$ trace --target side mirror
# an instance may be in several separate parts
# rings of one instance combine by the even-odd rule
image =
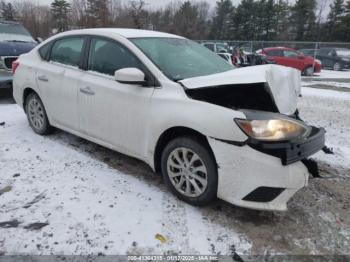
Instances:
[[[144,85],[146,84],[145,78],[145,74],[140,70],[136,68],[125,68],[115,71],[115,80],[121,83],[127,84],[131,84]]]
[[[41,37],[37,37],[35,40],[39,43],[43,42],[43,39]]]
[[[298,55],[297,58],[300,59],[304,59],[304,56],[302,55]]]

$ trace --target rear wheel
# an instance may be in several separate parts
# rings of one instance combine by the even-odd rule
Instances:
[[[41,135],[45,135],[51,133],[52,129],[52,128],[49,123],[47,115],[43,104],[41,100],[37,94],[35,93],[30,93],[26,99],[26,112],[29,123],[34,132]]]
[[[217,168],[214,160],[209,150],[194,138],[188,137],[179,137],[169,142],[163,151],[161,159],[161,167],[164,180],[173,193],[186,202],[195,205],[204,205],[208,203],[216,197],[218,180],[217,175]]]
[[[333,70],[338,71],[342,70],[341,69],[341,64],[337,62],[335,64],[334,62],[333,69]]]

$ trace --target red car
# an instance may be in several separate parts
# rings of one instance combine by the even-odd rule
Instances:
[[[306,56],[302,53],[296,50],[290,48],[282,47],[271,47],[265,48],[256,52],[258,53],[266,55],[268,60],[277,64],[295,68],[301,71],[303,75],[311,76],[315,73],[320,73],[322,65],[320,61],[309,56]]]

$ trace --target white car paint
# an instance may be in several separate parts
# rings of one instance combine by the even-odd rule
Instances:
[[[212,86],[235,84],[264,83],[268,84],[273,95],[276,104],[280,112],[284,114],[290,115],[295,112],[297,104],[297,97],[300,93],[301,87],[301,81],[300,72],[293,68],[285,68],[284,66],[276,65],[259,65],[261,66],[249,67],[238,68],[234,70],[212,75],[185,79],[181,81],[186,87],[191,89]]]
[[[21,56],[14,80],[14,97],[18,105],[23,106],[23,96],[25,88],[31,88],[39,95],[43,102],[51,125],[112,149],[143,160],[155,170],[154,159],[157,142],[163,133],[173,127],[185,127],[195,130],[207,137],[219,167],[218,176],[219,183],[217,195],[218,197],[234,204],[250,208],[276,210],[285,210],[288,199],[298,190],[307,184],[308,173],[301,161],[284,167],[279,158],[261,153],[247,146],[239,147],[218,141],[212,138],[242,142],[248,138],[234,122],[234,118],[244,119],[245,115],[241,112],[189,98],[185,93],[183,85],[187,88],[195,88],[236,83],[268,83],[280,113],[291,114],[296,110],[296,99],[300,76],[293,69],[272,65],[243,68],[215,75],[185,79],[178,83],[170,80],[160,71],[146,55],[126,38],[154,37],[182,38],[178,36],[158,32],[128,29],[87,29],[67,32],[55,36],[47,40],[27,54]],[[144,64],[160,83],[160,87],[146,88],[139,85],[123,84],[116,81],[114,77],[69,66],[42,60],[37,49],[54,39],[73,35],[92,35],[108,37],[119,42],[129,48]],[[252,191],[257,186],[278,186],[288,189],[273,201],[268,203],[241,201],[242,197]],[[83,95],[82,88],[86,92],[94,92],[93,96]]]

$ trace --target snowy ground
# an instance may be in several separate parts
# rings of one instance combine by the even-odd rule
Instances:
[[[331,78],[337,79],[335,78],[342,79],[350,79],[350,70],[335,71],[333,70],[322,69],[320,73],[316,74],[315,74],[313,78],[318,79],[316,78],[323,79],[321,78],[329,79],[333,79]]]
[[[276,254],[350,254],[350,116],[350,93],[304,87],[299,103],[302,118],[309,122],[327,128],[327,144],[334,149],[335,155],[316,154],[324,179],[311,179],[308,187],[298,192],[289,204],[289,212],[266,212],[243,209],[218,201],[206,207],[192,207],[178,200],[168,192],[161,180],[143,163],[61,131],[46,137],[37,136],[30,129],[23,111],[8,99],[0,98],[0,254],[161,254],[166,253],[199,254]]]

